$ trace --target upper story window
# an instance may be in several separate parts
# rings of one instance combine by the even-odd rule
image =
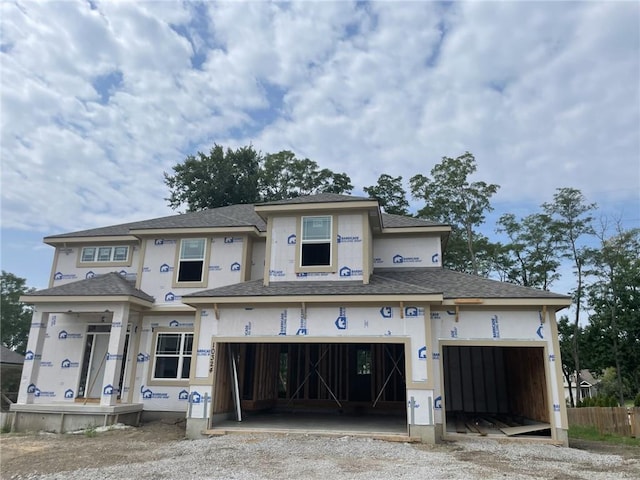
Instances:
[[[176,278],[177,283],[190,282],[200,283],[204,281],[204,271],[206,244],[206,239],[201,238],[195,239],[185,239],[181,240],[179,253],[177,277]]]
[[[129,257],[129,246],[98,246],[96,247],[86,247],[82,248],[80,262],[83,263],[118,263],[127,262]]]
[[[301,267],[314,266],[330,266],[332,257],[332,216],[311,216],[309,217],[302,217],[301,246]]]

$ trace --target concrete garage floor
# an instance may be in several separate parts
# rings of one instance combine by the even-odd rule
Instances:
[[[340,436],[344,435],[374,437],[400,441],[410,441],[405,416],[377,415],[357,415],[325,413],[259,413],[244,416],[242,421],[226,420],[214,424],[213,428],[204,432],[211,435],[238,432],[309,433],[307,434]]]

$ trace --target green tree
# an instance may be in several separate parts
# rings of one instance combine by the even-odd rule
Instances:
[[[498,222],[497,231],[508,235],[509,241],[504,247],[505,256],[502,266],[504,270],[504,280],[524,286],[548,290],[552,282],[561,277],[557,271],[560,264],[557,246],[558,240],[557,232],[550,227],[551,221],[549,215],[537,213],[529,215],[518,221],[514,214],[502,214]]]
[[[1,340],[3,345],[22,354],[26,352],[27,341],[31,323],[32,309],[25,304],[19,301],[20,296],[35,290],[26,286],[26,280],[16,276],[3,270],[0,277],[1,285],[1,298],[0,313],[1,317],[0,334]]]
[[[308,159],[298,159],[293,152],[285,150],[274,154],[266,154],[260,172],[258,186],[261,201],[273,201],[320,193],[350,193],[353,188],[350,178],[344,173],[335,173],[328,169],[320,169],[316,162]]]
[[[580,384],[580,366],[579,343],[578,339],[580,314],[584,295],[585,267],[591,251],[586,247],[581,245],[583,237],[595,234],[592,224],[593,220],[591,213],[597,208],[595,203],[588,204],[580,190],[572,188],[559,188],[554,195],[553,202],[543,204],[543,209],[551,220],[549,227],[558,233],[558,246],[563,256],[572,262],[576,285],[573,294],[575,305],[573,353],[577,383]],[[578,388],[576,401],[580,401],[580,392]]]
[[[616,383],[616,394],[620,404],[623,404],[625,396],[640,391],[640,372],[638,368],[640,364],[640,228],[625,230],[618,224],[614,236],[607,237],[605,224],[599,234],[600,248],[594,251],[592,258],[593,269],[587,273],[595,280],[587,287],[588,297],[588,305],[591,311],[590,324],[586,329],[588,335],[591,339],[590,358],[592,354],[598,362],[598,370],[614,367]]]
[[[490,204],[490,199],[497,191],[499,186],[495,184],[488,184],[484,181],[470,182],[469,178],[477,169],[474,156],[468,152],[456,158],[444,157],[431,171],[431,178],[418,174],[410,178],[410,187],[413,198],[425,200],[425,205],[416,216],[450,224],[453,228],[449,244],[457,249],[448,251],[449,256],[453,251],[462,254],[460,247],[463,241],[466,248],[464,258],[455,259],[455,263],[450,262],[445,264],[457,270],[478,274],[480,270],[475,239],[479,234],[474,230],[484,222],[486,213],[493,210]]]
[[[381,174],[378,179],[376,185],[364,187],[363,190],[372,198],[377,199],[385,212],[391,214],[409,216],[409,204],[406,198],[406,192],[402,185],[402,176],[394,177],[387,174]]]
[[[164,180],[170,191],[170,197],[166,198],[171,208],[177,209],[186,204],[186,211],[195,211],[234,204],[253,203],[260,200],[258,188],[259,172],[262,159],[262,155],[251,146],[246,146],[233,150],[229,148],[225,151],[222,146],[216,144],[207,155],[199,151],[195,156],[189,155],[184,162],[174,166],[172,176],[164,172]]]
[[[573,343],[574,339],[578,339],[579,343],[583,341],[583,330],[579,325],[577,333],[574,327],[570,322],[568,317],[564,315],[557,321],[562,370],[564,378],[569,388],[569,398],[571,407],[575,407],[579,401],[573,396],[574,376],[576,370],[575,359],[573,353]]]

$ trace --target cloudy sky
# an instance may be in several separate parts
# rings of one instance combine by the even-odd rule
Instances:
[[[493,200],[496,215],[511,212],[524,216],[551,199],[556,187],[575,186],[606,215],[621,218],[626,227],[640,226],[640,10],[638,2],[479,2],[467,3],[403,2],[196,3],[184,2],[106,2],[90,1],[3,1],[1,5],[1,58],[2,269],[26,278],[29,286],[47,287],[53,249],[41,243],[43,236],[171,214],[162,173],[198,150],[207,151],[215,143],[234,148],[252,143],[256,149],[272,153],[287,149],[351,177],[357,195],[383,173],[408,178],[419,172],[427,175],[443,156],[457,156],[468,150],[477,157],[477,178],[502,186]]]

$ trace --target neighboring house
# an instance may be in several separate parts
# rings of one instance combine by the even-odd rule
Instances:
[[[591,398],[597,396],[597,390],[600,380],[595,379],[589,370],[580,370],[580,399]],[[570,375],[571,381],[571,388],[574,401],[576,400],[576,375],[574,374]],[[568,401],[570,398],[569,386],[565,377],[563,375],[563,384],[565,400]]]
[[[276,413],[292,426],[301,413],[319,415],[321,426],[338,417],[345,425],[356,416],[360,427],[379,434],[390,418],[400,427],[396,434],[432,442],[481,427],[489,419],[507,435],[538,430],[551,441],[567,444],[567,429],[555,313],[571,304],[568,297],[443,269],[442,260],[450,226],[382,212],[375,199],[332,194],[323,194],[256,205],[237,205],[47,237],[43,241],[56,248],[49,288],[21,297],[35,308],[16,414],[16,429],[30,429],[49,421],[48,429],[61,430],[84,423],[135,422],[141,413],[165,412],[186,416],[188,437],[228,426],[227,419],[256,421]]]
[[[10,403],[16,401],[24,359],[22,355],[10,349],[3,345],[0,345],[0,391],[2,395],[1,402],[2,410],[8,409]]]

